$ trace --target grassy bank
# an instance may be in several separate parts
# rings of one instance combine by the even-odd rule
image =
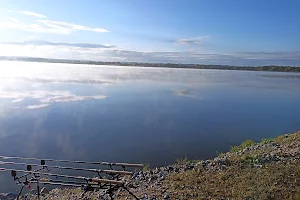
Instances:
[[[263,139],[258,145],[249,139],[239,146],[234,146],[228,153],[219,155],[219,159],[214,160],[222,160],[221,170],[207,170],[199,168],[196,170],[191,170],[169,176],[165,183],[169,188],[170,192],[175,198],[182,199],[272,199],[300,199],[300,164],[299,160],[300,148],[300,132],[285,135],[272,139]],[[217,165],[221,162],[216,162]]]
[[[251,140],[247,140],[239,146],[232,147],[228,153],[219,154],[214,160],[198,161],[188,161],[180,162],[171,166],[147,170],[143,172],[136,173],[134,177],[130,179],[128,186],[133,192],[143,199],[234,199],[238,200],[289,199],[300,200],[300,132],[291,134],[287,134],[271,139],[264,139],[259,143],[255,143]],[[57,189],[50,192],[45,199],[76,199],[82,193],[77,189]],[[133,199],[124,192],[120,192],[115,199]],[[97,194],[90,193],[87,199],[98,199]]]

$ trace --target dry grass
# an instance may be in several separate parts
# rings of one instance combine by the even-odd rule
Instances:
[[[280,200],[287,199],[300,200],[300,161],[295,163],[281,162],[275,162],[267,164],[260,168],[253,167],[254,163],[259,162],[260,157],[265,154],[273,151],[267,148],[250,151],[240,155],[235,153],[253,145],[254,141],[248,140],[238,146],[232,147],[230,152],[221,156],[227,156],[232,164],[226,170],[218,171],[205,171],[201,170],[187,171],[182,173],[171,175],[164,184],[169,186],[169,190],[174,199],[225,199],[248,200],[270,200]],[[296,156],[300,154],[299,150],[300,144],[300,132],[297,133],[280,136],[274,139],[262,140],[261,144],[273,142],[280,144],[282,149],[295,151]]]
[[[252,199],[299,199],[300,195],[300,168],[296,165],[283,165],[271,164],[263,168],[246,168],[232,167],[229,169],[219,172],[188,171],[170,176],[165,183],[170,186],[169,190],[173,197],[177,199],[235,199],[239,200]]]

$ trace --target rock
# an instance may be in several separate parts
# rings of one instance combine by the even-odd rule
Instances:
[[[147,193],[146,195],[145,193],[142,199],[143,200],[149,200]]]
[[[222,165],[221,168],[223,170],[227,169],[227,166],[226,165]]]
[[[172,171],[175,169],[171,166],[168,166],[167,169],[167,171],[171,172]]]
[[[214,160],[219,166],[226,165],[229,163],[228,159],[220,158],[215,158]]]
[[[168,193],[165,195],[164,195],[163,199],[168,200],[170,199],[170,194]]]
[[[262,168],[264,166],[260,164],[254,164],[254,167],[258,168]]]
[[[139,173],[140,172],[136,172],[132,175],[132,179],[136,179],[138,177]]]
[[[137,186],[133,183],[131,182],[127,184],[127,187],[130,188],[137,188]]]
[[[44,195],[49,193],[49,191],[44,187],[42,188],[40,193]]]
[[[184,165],[183,170],[185,171],[190,170],[195,168],[194,164],[192,163]]]

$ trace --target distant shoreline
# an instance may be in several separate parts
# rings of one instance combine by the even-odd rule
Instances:
[[[172,68],[195,69],[206,69],[227,70],[231,70],[254,71],[261,71],[284,72],[300,72],[300,67],[292,66],[278,66],[274,65],[260,66],[241,66],[219,65],[213,65],[191,64],[187,64],[165,63],[150,63],[128,62],[111,62],[95,61],[79,60],[57,59],[38,58],[22,57],[10,57],[0,56],[0,61],[14,61],[33,62],[54,63],[77,64],[97,65],[120,66],[144,67],[151,67]]]

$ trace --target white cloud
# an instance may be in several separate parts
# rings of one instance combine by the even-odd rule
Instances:
[[[75,43],[57,42],[52,42],[41,40],[27,40],[29,41],[15,42],[0,42],[0,44],[17,45],[26,45],[43,46],[68,46],[73,47],[90,48],[112,48],[116,47],[114,45],[106,44],[85,43]]]
[[[17,12],[25,15],[32,16],[39,18],[46,18],[46,16],[44,15],[29,11],[14,11],[12,12]]]
[[[200,44],[204,41],[202,40],[208,39],[211,37],[209,36],[199,36],[201,37],[192,38],[184,39],[180,39],[175,41],[175,44],[184,45],[195,45]]]
[[[67,30],[49,28],[41,26],[42,25],[31,23],[33,24],[27,24],[19,22],[0,22],[0,29],[7,29],[20,30],[32,32],[39,33],[46,33],[63,34],[68,34],[71,32],[69,31],[65,31]]]
[[[12,22],[0,22],[0,29],[7,29],[22,30],[31,32],[42,33],[64,34],[69,34],[76,31],[89,31],[96,32],[100,33],[109,32],[108,30],[100,28],[94,28],[75,24],[64,22],[56,22],[44,20],[37,20],[42,24],[32,23],[23,23],[14,21]]]
[[[20,22],[18,19],[9,17],[8,19],[9,19],[14,22],[16,23]]]
[[[89,31],[93,32],[102,33],[109,32],[109,30],[103,28],[93,27],[66,22],[62,21],[44,20],[34,20],[30,22],[23,22],[19,19],[11,17],[10,16],[9,21],[0,21],[0,29],[7,29],[20,30],[38,33],[43,33],[64,34],[69,34],[73,32],[80,31]],[[33,16],[39,18],[47,18],[44,15],[29,11],[11,11],[9,12],[20,13],[26,15]]]
[[[21,99],[15,99],[11,102],[14,103],[21,102],[25,99],[19,98]]]
[[[103,33],[105,32],[109,32],[108,30],[101,28],[94,28],[86,26],[70,23],[60,21],[42,20],[36,20],[39,22],[45,25],[54,29],[64,30],[65,31],[71,33],[69,32],[78,31],[90,31]]]
[[[37,109],[49,106],[49,104],[38,104],[36,105],[30,105],[23,108],[27,109]]]

